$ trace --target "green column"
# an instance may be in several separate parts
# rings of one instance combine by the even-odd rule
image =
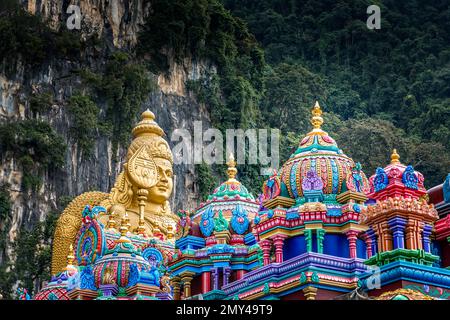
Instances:
[[[318,229],[316,230],[317,242],[317,252],[319,253],[323,253],[323,242],[324,236],[326,232],[324,229]]]
[[[312,250],[312,230],[310,229],[306,229],[305,228],[304,233],[306,244],[306,248],[307,252],[311,252]]]

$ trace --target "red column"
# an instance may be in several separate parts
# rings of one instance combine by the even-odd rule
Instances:
[[[202,273],[202,292],[203,294],[207,292],[211,291],[211,273],[209,272],[206,272]]]
[[[278,235],[273,238],[273,242],[275,247],[275,261],[276,263],[280,263],[283,262],[283,248],[285,236],[279,235]]]
[[[366,246],[366,254],[368,260],[373,254],[372,251],[372,240],[370,236],[367,234],[365,232],[362,236],[362,238],[365,242]]]
[[[237,270],[236,273],[236,280],[238,280],[242,278],[246,272],[245,270]]]
[[[263,264],[266,265],[270,264],[270,256],[271,244],[269,240],[264,240],[260,242],[260,246],[263,252]]]
[[[359,232],[355,230],[350,230],[346,233],[349,244],[350,258],[356,258],[357,256],[357,249],[356,251],[357,246],[356,244],[357,236]]]
[[[366,243],[366,252],[367,258],[369,258],[373,255],[372,250],[372,239],[369,237],[367,237],[365,241]]]

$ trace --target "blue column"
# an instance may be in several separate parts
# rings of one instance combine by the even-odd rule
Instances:
[[[423,248],[425,252],[430,253],[431,253],[430,238],[432,227],[431,225],[427,224],[426,224],[423,229],[422,237],[423,241]]]
[[[370,228],[365,232],[372,241],[371,246],[372,256],[377,254],[377,238],[375,233],[373,229],[371,228]]]
[[[407,220],[399,217],[394,217],[396,218],[393,218],[388,221],[388,225],[393,234],[393,249],[404,248],[405,248],[404,233],[405,228]]]

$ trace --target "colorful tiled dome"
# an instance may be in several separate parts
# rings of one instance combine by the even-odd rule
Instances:
[[[311,120],[314,129],[305,136],[300,142],[298,149],[292,154],[288,160],[282,167],[280,171],[281,182],[286,186],[289,196],[295,199],[303,197],[303,181],[309,171],[313,170],[322,181],[324,194],[338,194],[348,190],[365,193],[369,191],[369,185],[368,180],[365,175],[361,170],[361,166],[343,153],[338,147],[334,139],[321,129],[321,125],[323,122],[322,111],[317,101],[312,111],[313,116]],[[360,176],[359,180],[355,180],[353,176],[353,172],[358,172]]]
[[[218,228],[218,224],[222,221],[225,226],[225,223],[232,233],[242,234],[248,229],[249,221],[253,220],[259,209],[259,204],[245,186],[235,178],[237,173],[236,164],[233,155],[230,155],[227,172],[229,179],[220,185],[208,198],[206,202],[200,204],[195,213],[194,219],[199,225],[201,233],[205,236],[209,236],[212,232],[214,228]]]
[[[153,264],[147,259],[146,259],[141,247],[134,244],[128,237],[129,220],[127,214],[124,215],[121,220],[121,225],[119,230],[121,234],[120,238],[115,240],[111,239],[107,239],[107,248],[105,254],[95,262],[93,269],[93,273],[95,281],[95,286],[114,284],[118,285],[120,287],[129,287],[136,277],[138,277],[140,271],[144,271],[153,270],[156,266],[157,261]],[[159,282],[159,276],[154,278],[154,280]]]
[[[134,245],[132,242],[117,242],[109,244],[112,246],[106,251],[104,256],[99,259],[95,264],[93,268],[93,272],[95,279],[95,284],[98,288],[102,284],[109,284],[114,283],[121,287],[127,287],[129,282],[129,276],[132,265],[136,265],[141,270],[150,268],[149,262],[145,259]]]
[[[391,198],[393,196],[408,195],[412,197],[419,197],[427,193],[424,184],[424,176],[419,172],[414,170],[413,165],[405,165],[400,162],[400,156],[394,148],[391,158],[391,163],[384,168],[380,167],[376,169],[376,173],[370,177],[370,197],[377,198],[383,198],[383,196],[389,189]]]

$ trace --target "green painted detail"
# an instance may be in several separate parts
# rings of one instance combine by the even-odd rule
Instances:
[[[317,252],[319,253],[323,253],[323,244],[324,236],[326,232],[324,229],[318,229],[316,230],[317,240]]]
[[[224,198],[225,196],[231,199],[238,195],[242,198],[244,198],[250,200],[254,200],[254,197],[248,190],[244,185],[240,184],[239,183],[238,188],[232,190],[230,184],[224,183],[217,188],[216,192],[208,196],[208,202]]]
[[[395,250],[387,251],[378,253],[367,260],[364,263],[368,265],[373,265],[382,266],[394,261],[406,261],[418,264],[430,266],[439,261],[440,259],[439,257],[426,252],[423,250],[397,249]]]
[[[340,204],[336,199],[336,194],[324,194],[323,196],[324,198],[323,203],[326,204],[336,204],[336,205]]]
[[[397,295],[390,300],[410,300],[405,296],[400,294],[398,295]]]
[[[264,285],[264,289],[263,290],[264,294],[269,294],[270,292],[270,288],[268,284],[269,283],[265,283]]]
[[[228,221],[223,217],[223,213],[222,210],[220,210],[217,218],[214,218],[214,231],[216,232],[220,232],[228,230]]]
[[[305,229],[304,233],[306,244],[306,248],[307,252],[311,252],[312,250],[312,230],[310,229]]]
[[[303,272],[302,272],[299,280],[300,284],[302,284],[306,283],[307,279],[306,274]]]
[[[261,248],[259,248],[257,257],[259,262],[259,265],[262,266],[264,265],[263,252]]]
[[[362,287],[362,283],[363,284],[361,280],[358,280],[357,285],[358,287]]]
[[[284,182],[281,182],[280,187],[280,196],[286,197],[290,198],[290,196],[286,186]]]
[[[208,292],[204,294],[203,295],[203,299],[206,300],[222,300],[226,298],[228,296],[221,290],[213,290]]]
[[[320,280],[317,272],[313,272],[312,276],[311,277],[311,281],[317,283],[319,283]]]
[[[239,299],[238,295],[234,295],[233,300],[239,300]]]
[[[127,296],[126,289],[125,287],[119,287],[117,296],[123,297]]]
[[[450,236],[448,237],[447,238],[447,242],[449,242],[450,244]]]
[[[264,298],[263,300],[279,300],[281,299],[276,296],[272,294],[273,295],[270,295]]]

